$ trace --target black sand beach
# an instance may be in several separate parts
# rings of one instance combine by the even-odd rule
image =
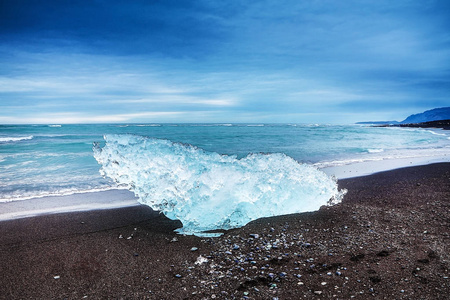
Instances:
[[[181,225],[143,206],[97,211],[50,215],[0,222],[0,299],[285,299],[448,299],[450,290],[450,164],[443,163],[402,169],[339,181],[339,187],[349,189],[343,202],[333,207],[325,207],[316,212],[261,219],[253,222],[242,228],[229,231],[219,238],[204,238],[176,235],[172,230]]]

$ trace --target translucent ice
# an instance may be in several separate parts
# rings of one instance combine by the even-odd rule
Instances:
[[[179,219],[184,226],[176,231],[181,233],[201,235],[205,231],[236,228],[258,218],[317,210],[323,205],[330,205],[340,202],[344,193],[338,190],[336,182],[324,173],[309,165],[300,164],[293,159],[283,154],[251,154],[241,159],[202,150],[192,146],[164,140],[130,135],[105,135],[106,145],[101,149],[97,144],[94,148],[94,157],[102,165],[100,173],[113,179],[119,184],[127,186],[139,198],[139,202],[163,213],[170,219]]]

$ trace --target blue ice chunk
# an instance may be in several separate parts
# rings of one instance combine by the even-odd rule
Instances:
[[[94,146],[94,156],[101,166],[100,172],[116,181],[119,185],[123,185],[135,193],[139,202],[163,213],[170,219],[179,219],[184,226],[176,231],[180,233],[201,235],[205,231],[238,228],[253,220],[264,217],[318,210],[321,206],[339,203],[346,191],[339,191],[335,180],[310,165],[302,164],[283,154],[252,154],[240,159],[234,156],[221,155],[213,152],[208,152],[193,146],[164,140],[131,135],[105,135],[105,147]]]

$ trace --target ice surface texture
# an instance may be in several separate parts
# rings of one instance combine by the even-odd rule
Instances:
[[[202,235],[202,232],[220,229],[228,229],[240,227],[257,218],[316,210],[325,205],[339,203],[344,193],[338,190],[337,183],[324,173],[311,166],[299,163],[284,154],[251,154],[241,159],[202,150],[192,146],[164,140],[130,135],[105,135],[106,145],[101,149],[97,144],[94,148],[94,156],[102,166],[100,172],[116,181],[119,185],[125,185],[139,197],[139,202],[164,213],[168,218],[180,220],[184,226],[176,231],[180,233]]]

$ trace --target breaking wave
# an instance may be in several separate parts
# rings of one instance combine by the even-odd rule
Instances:
[[[368,149],[367,152],[370,153],[379,153],[384,152],[384,149],[380,148],[376,148],[372,149]]]
[[[321,206],[335,204],[340,202],[346,191],[338,191],[337,182],[312,166],[299,163],[284,154],[252,154],[240,159],[234,156],[228,156],[202,150],[191,145],[176,143],[166,140],[130,135],[105,135],[106,144],[102,149],[98,144],[94,144],[94,156],[101,166],[100,173],[116,181],[120,186],[125,186],[136,194],[139,202],[164,213],[168,218],[180,220],[184,226],[176,231],[185,234],[204,235],[204,231],[235,228],[240,227],[257,218],[318,210]]]
[[[33,139],[33,136],[27,136],[23,137],[0,137],[0,142],[13,142],[25,140],[29,140]]]

